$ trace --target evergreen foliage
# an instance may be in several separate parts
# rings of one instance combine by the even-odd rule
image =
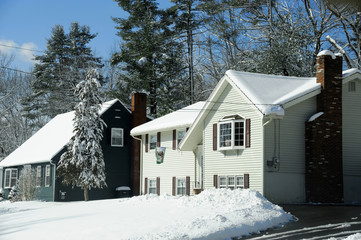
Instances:
[[[156,1],[152,0],[117,0],[119,6],[129,14],[128,18],[113,18],[117,25],[118,34],[122,39],[122,43],[120,47],[120,52],[113,54],[111,61],[113,65],[119,64],[122,70],[122,74],[120,75],[115,96],[125,102],[130,102],[130,93],[134,91],[143,92],[147,92],[150,109],[150,114],[154,116],[159,116],[182,106],[184,98],[183,87],[183,75],[184,65],[182,61],[182,57],[181,44],[174,39],[175,33],[171,28],[173,23],[172,14],[168,11],[159,10]]]
[[[88,191],[92,188],[102,188],[107,186],[105,180],[105,165],[101,146],[100,142],[103,137],[103,132],[105,125],[104,121],[101,118],[99,112],[102,104],[99,94],[100,85],[97,79],[99,76],[96,69],[90,69],[88,72],[85,80],[80,82],[76,87],[75,94],[79,99],[79,103],[75,106],[75,111],[73,136],[67,145],[67,150],[60,158],[57,168],[63,178],[63,183],[67,185],[80,186],[84,191],[84,198],[86,202],[88,199]]]
[[[47,48],[44,55],[40,55],[35,57],[38,62],[35,66],[33,72],[35,75],[35,80],[32,85],[34,93],[23,101],[27,115],[29,116],[40,115],[52,118],[58,114],[70,111],[73,109],[77,101],[74,92],[75,86],[79,83],[79,79],[84,79],[87,71],[91,67],[101,67],[100,58],[95,57],[88,45],[92,39],[96,38],[96,34],[91,34],[88,26],[80,26],[77,22],[71,23],[69,34],[65,33],[63,26],[57,25],[52,28],[52,34],[50,38],[47,42]]]

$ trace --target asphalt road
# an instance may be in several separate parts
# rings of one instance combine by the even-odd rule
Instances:
[[[280,227],[272,229],[250,236],[241,238],[242,239],[284,239],[282,240],[291,239],[328,239],[332,237],[337,239],[341,239],[357,233],[361,233],[361,205],[354,206],[342,205],[282,205],[283,209],[295,216],[297,220]]]

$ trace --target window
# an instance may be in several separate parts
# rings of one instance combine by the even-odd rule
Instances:
[[[36,186],[39,187],[41,186],[41,182],[42,168],[41,166],[37,166],[36,171]]]
[[[123,147],[124,142],[123,129],[121,128],[112,128],[111,131],[111,146],[122,147]]]
[[[240,188],[244,188],[244,177],[242,176],[219,176],[219,188],[228,188],[233,190],[234,189]]]
[[[6,169],[5,172],[5,183],[4,187],[6,188],[10,188],[16,185],[18,174],[18,170],[16,169]]]
[[[186,195],[186,179],[184,178],[181,178],[177,179],[177,195]]]
[[[149,144],[150,149],[155,149],[157,145],[157,135],[150,135],[150,146]]]
[[[351,92],[355,92],[356,90],[356,82],[355,81],[352,81],[348,82],[348,91]]]
[[[184,130],[179,130],[177,136],[177,140],[178,146],[179,144],[185,135],[186,131]]]
[[[227,177],[223,176],[220,176],[219,179],[219,188],[226,188],[227,186]]]
[[[45,174],[45,187],[49,187],[50,185],[51,180],[50,176],[51,172],[51,167],[50,165],[46,165]]]
[[[219,127],[218,140],[218,146],[220,150],[235,149],[240,149],[244,148],[245,130],[244,121],[243,119],[241,120],[233,120],[229,121],[221,122],[218,123]]]
[[[148,190],[149,194],[157,194],[156,179],[149,179],[149,188]]]

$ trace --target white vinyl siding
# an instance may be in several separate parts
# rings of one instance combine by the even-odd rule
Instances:
[[[345,202],[352,200],[353,201],[361,201],[361,195],[360,191],[361,181],[361,149],[360,145],[361,141],[361,110],[360,106],[361,100],[361,84],[359,80],[355,80],[355,92],[348,92],[348,84],[344,84],[342,93],[343,97],[343,102],[342,109],[343,119],[342,126],[343,132],[342,136],[343,140],[343,162],[344,184],[344,194]]]
[[[265,196],[271,201],[282,203],[300,203],[306,201],[305,192],[305,122],[313,115],[317,112],[316,105],[316,96],[285,109],[285,117],[281,120],[274,120],[265,126],[264,132],[265,150]],[[267,166],[267,160],[272,160],[274,156],[278,158],[279,163],[271,167]]]
[[[156,157],[154,151],[145,152],[145,135],[142,135],[142,167],[143,171],[142,182],[142,191],[144,192],[144,178],[153,179],[160,178],[160,194],[167,194],[172,195],[173,186],[173,182],[172,180],[174,176],[190,176],[190,193],[193,194],[193,190],[195,182],[194,178],[195,168],[195,157],[192,151],[181,151],[177,149],[175,150],[172,149],[173,145],[173,129],[171,130],[161,132],[161,146],[166,148],[165,152],[164,159],[163,163],[159,164],[156,163]],[[156,140],[157,134],[149,133],[149,137],[150,136],[154,135]]]
[[[247,173],[250,177],[250,188],[251,188],[263,193],[263,140],[262,115],[244,96],[237,87],[232,87],[229,83],[223,91],[218,99],[213,100],[216,102],[213,107],[206,117],[204,121],[203,143],[204,149],[204,166],[205,188],[213,188],[213,175],[224,176],[242,176]],[[223,118],[235,114],[242,116],[242,118],[251,120],[250,148],[240,149],[236,149],[225,151],[213,151],[213,124],[218,124]]]
[[[10,188],[16,185],[16,184],[18,177],[18,170],[15,168],[5,169],[5,180],[4,187],[6,188]]]
[[[124,143],[124,133],[122,128],[112,128],[111,131],[111,146],[118,147],[123,147]]]

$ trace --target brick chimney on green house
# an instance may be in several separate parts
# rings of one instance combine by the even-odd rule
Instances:
[[[326,50],[318,53],[316,75],[317,83],[321,83],[321,92],[317,97],[317,109],[318,117],[310,121],[306,122],[305,142],[306,150],[306,201],[316,203],[338,203],[343,202],[343,185],[342,140],[342,56],[336,56],[331,52]]]

